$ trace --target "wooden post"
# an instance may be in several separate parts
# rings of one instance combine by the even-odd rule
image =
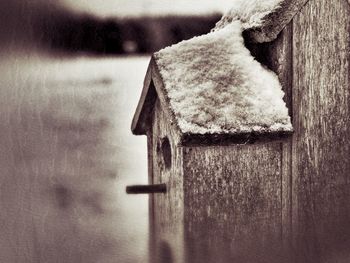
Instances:
[[[156,184],[154,185],[141,185],[127,186],[126,188],[126,192],[129,194],[145,194],[162,193],[166,193],[167,189],[166,184]]]
[[[350,244],[350,144],[349,136],[350,130],[350,7],[346,0],[316,0],[308,3],[293,21],[293,100],[294,132],[292,154],[293,158],[291,167],[293,177],[292,190],[293,212],[293,230],[295,234],[296,248],[300,258],[295,262],[349,262],[350,258],[349,248]]]

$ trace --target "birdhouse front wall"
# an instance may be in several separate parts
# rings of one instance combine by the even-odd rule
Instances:
[[[274,142],[250,145],[214,146],[184,147],[184,192],[186,247],[190,248],[191,262],[202,262],[206,260],[213,263],[217,259],[227,260],[226,262],[235,257],[246,257],[247,263],[254,259],[249,257],[248,248],[256,254],[260,253],[261,258],[280,252],[281,247],[282,223],[282,159],[280,142]],[[269,254],[264,252],[269,247]],[[193,248],[191,244],[197,244]]]

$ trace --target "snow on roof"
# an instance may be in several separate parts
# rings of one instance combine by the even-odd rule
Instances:
[[[165,91],[169,99],[170,107],[174,114],[178,125],[182,133],[199,134],[231,134],[252,132],[263,133],[269,132],[292,131],[292,127],[287,108],[283,99],[284,94],[277,76],[254,59],[244,44],[242,34],[244,23],[237,20],[227,25],[223,28],[202,36],[196,37],[190,40],[181,42],[158,52],[154,56],[164,83]]]
[[[280,8],[280,4],[286,0],[232,0],[232,6],[233,6],[229,12],[227,12],[217,24],[215,30],[221,29],[231,22],[237,20],[241,20],[243,29],[254,28],[259,27],[263,25],[264,20],[267,16]]]

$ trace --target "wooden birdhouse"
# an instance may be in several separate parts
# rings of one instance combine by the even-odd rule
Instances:
[[[128,187],[128,192],[151,192],[150,205],[151,238],[153,261],[170,262],[333,262],[338,255],[350,259],[350,254],[346,249],[350,239],[350,142],[348,138],[350,127],[350,6],[346,0],[327,1],[317,0],[283,0],[257,1],[238,1],[209,34],[191,39],[159,51],[152,56],[141,97],[132,124],[132,132],[137,135],[148,135],[149,186]]]

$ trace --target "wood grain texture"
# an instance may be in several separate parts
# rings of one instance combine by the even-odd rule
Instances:
[[[285,94],[284,99],[285,102],[289,111],[289,115],[292,116],[293,111],[292,106],[293,93],[292,52],[292,24],[288,24],[273,42],[258,44],[251,43],[247,41],[247,46],[255,58],[261,63],[277,74]],[[291,240],[291,220],[292,216],[291,212],[292,198],[291,194],[292,180],[292,168],[291,164],[292,156],[292,142],[290,137],[286,137],[281,143],[281,153],[282,171],[281,175],[282,207],[281,215],[282,219],[282,225],[283,239],[285,243],[286,253],[291,252],[289,248]]]
[[[155,218],[154,199],[154,195],[150,195],[149,197],[148,204],[148,210],[149,216],[148,214],[149,222],[149,235],[148,244],[149,256],[148,258],[149,262],[156,262],[157,258],[155,257],[156,247],[155,224]],[[148,183],[150,184],[154,184],[153,167],[153,154],[154,156],[153,149],[153,122],[154,114],[152,114],[151,119],[152,123],[151,127],[147,130],[147,150],[148,172]]]
[[[293,119],[293,103],[292,105],[293,94],[292,51],[292,24],[288,24],[280,34],[276,40],[270,43],[260,45],[259,51],[259,56],[263,56],[262,60],[263,64],[267,66],[277,74],[285,94],[284,99],[289,110],[289,114]],[[291,225],[292,213],[292,197],[291,193],[292,183],[292,142],[291,138],[286,138],[281,144],[281,155],[282,169],[281,186],[282,196],[281,194],[282,202],[282,232],[283,240],[285,243],[286,252],[291,253],[290,248],[292,229]]]
[[[349,81],[350,43],[350,8],[346,1],[342,0],[326,1],[327,0],[310,1],[293,20],[293,112],[295,133],[293,139],[293,228],[296,235],[296,250],[299,254],[299,262],[348,262],[350,258],[349,248],[350,204],[349,178],[350,174],[350,143],[349,139],[350,125],[350,85]]]
[[[273,142],[280,141],[284,141],[292,135],[293,131],[278,131],[276,132],[253,132],[239,133],[207,134],[185,134],[181,135],[181,139],[179,144],[182,146],[226,146],[231,145],[263,143]]]
[[[185,231],[188,251],[187,258],[189,262],[279,262],[281,234],[281,148],[279,143],[212,147],[184,147],[184,177]]]
[[[152,148],[153,156],[153,183],[158,184],[163,183],[167,184],[167,194],[162,194],[154,195],[153,200],[153,206],[154,210],[153,215],[153,227],[155,254],[157,262],[183,262],[184,245],[183,238],[183,214],[184,210],[183,199],[184,190],[183,187],[183,168],[182,170],[183,157],[182,148],[176,147],[179,141],[176,141],[177,133],[169,121],[169,119],[160,100],[156,100],[152,129],[153,137]],[[164,161],[161,143],[166,136],[169,139],[171,147],[171,167],[167,168]]]
[[[147,72],[145,76],[142,92],[133,118],[131,128],[132,132],[136,135],[141,135],[145,134],[149,129],[150,124],[152,115],[151,115],[156,98],[156,92],[154,86],[151,82],[152,82],[152,60],[148,67]]]

